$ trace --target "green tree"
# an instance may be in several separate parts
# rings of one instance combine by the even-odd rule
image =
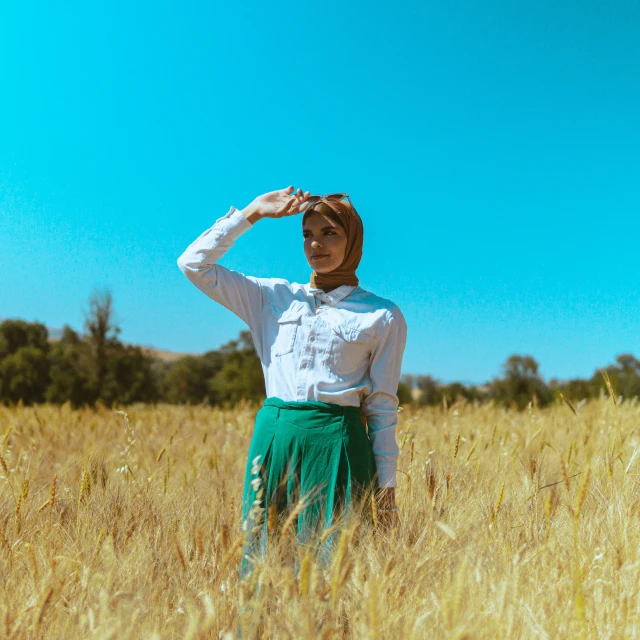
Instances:
[[[420,375],[416,377],[416,385],[420,393],[419,398],[419,404],[424,405],[438,405],[442,400],[441,390],[440,392],[441,383],[436,379],[428,375]]]
[[[153,359],[145,354],[139,346],[125,345],[116,341],[108,342],[106,353],[106,369],[104,373],[100,396],[101,401],[108,405],[117,402],[126,404],[134,402],[156,402],[159,396],[156,381],[153,376],[152,365]]]
[[[514,354],[507,359],[503,366],[504,377],[500,379],[495,379],[491,384],[490,396],[507,407],[515,406],[519,409],[523,409],[531,402],[535,401],[542,406],[547,405],[553,398],[552,392],[540,376],[538,372],[539,366],[533,357],[528,355],[523,356]]]
[[[398,386],[397,393],[400,407],[401,406],[414,402],[412,393],[413,383],[413,376],[406,374],[408,375],[401,376]]]
[[[94,398],[88,382],[88,374],[90,367],[90,354],[87,343],[69,326],[65,324],[60,340],[52,344],[49,353],[50,375],[50,382],[46,392],[46,401],[61,404],[69,400],[76,407],[91,403]]]
[[[222,367],[214,376],[209,386],[215,397],[224,404],[232,405],[243,399],[255,401],[261,401],[265,396],[265,383],[260,361],[255,350],[250,331],[246,330],[240,332],[239,340],[232,340],[221,347],[220,352],[224,359]]]
[[[616,364],[603,368],[597,370],[591,380],[591,384],[593,391],[593,395],[596,396],[600,393],[600,389],[604,388],[604,380],[602,374],[604,371],[608,374],[617,395],[621,395],[625,398],[640,397],[640,361],[631,354],[621,354],[616,357]]]
[[[588,380],[576,378],[561,382],[557,380],[552,380],[550,384],[551,388],[562,393],[566,398],[574,402],[578,402],[584,399],[594,397],[594,385]]]
[[[108,368],[109,351],[111,347],[117,347],[119,343],[118,338],[121,329],[114,324],[113,297],[109,290],[96,290],[92,292],[89,301],[89,310],[85,315],[86,342],[90,352],[90,365],[88,373],[88,383],[94,400],[104,399],[103,390]],[[110,397],[113,393],[110,391],[105,394]]]
[[[0,400],[15,402],[21,399],[26,404],[31,404],[43,401],[49,380],[49,365],[45,351],[35,346],[22,346],[12,353],[4,357],[0,363]]]
[[[200,356],[185,356],[165,367],[160,384],[162,398],[169,402],[181,404],[187,403],[194,404],[204,403],[217,404],[220,399],[210,388],[210,381],[223,366],[224,356],[217,351],[211,351]]]
[[[450,405],[461,399],[464,399],[468,401],[473,401],[482,397],[475,387],[471,386],[467,386],[459,382],[454,382],[442,386],[439,390],[440,396],[446,398],[448,404]]]
[[[0,360],[16,352],[21,348],[31,346],[41,350],[46,353],[48,349],[48,331],[44,324],[37,322],[30,323],[23,320],[13,320],[9,319],[0,323]]]

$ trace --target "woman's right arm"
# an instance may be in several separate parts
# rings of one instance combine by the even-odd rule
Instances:
[[[297,195],[292,193],[293,186],[287,189],[270,192],[258,197],[242,211],[232,206],[228,213],[216,221],[213,226],[205,231],[193,242],[187,248],[177,261],[180,269],[202,292],[228,309],[243,320],[250,327],[255,327],[263,309],[263,297],[259,278],[242,274],[216,264],[233,245],[236,239],[263,217],[280,217],[300,213],[309,193],[303,194],[299,188]]]

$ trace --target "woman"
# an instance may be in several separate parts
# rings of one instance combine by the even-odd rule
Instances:
[[[297,505],[298,540],[306,542],[333,524],[340,511],[357,505],[374,488],[378,517],[384,527],[397,524],[395,494],[398,447],[395,440],[398,401],[397,392],[407,332],[406,321],[397,305],[359,287],[356,271],[362,255],[363,224],[348,195],[311,196],[291,186],[258,196],[243,211],[232,208],[188,247],[178,261],[180,269],[201,291],[240,317],[249,326],[265,377],[267,398],[258,412],[248,455],[243,496],[243,530],[256,533],[240,568],[243,575],[257,543],[264,554],[269,530]],[[216,264],[238,237],[262,219],[302,214],[304,252],[312,271],[309,284],[291,283],[284,279],[250,277]]]

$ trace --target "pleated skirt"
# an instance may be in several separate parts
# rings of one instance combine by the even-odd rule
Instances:
[[[284,401],[276,397],[267,397],[256,415],[254,430],[249,449],[244,482],[242,513],[242,528],[246,541],[239,569],[241,578],[251,571],[256,561],[266,555],[270,536],[277,535],[289,518],[289,530],[294,530],[299,544],[318,544],[324,535],[324,542],[317,548],[326,561],[335,545],[340,523],[350,510],[357,510],[364,519],[370,519],[371,510],[366,504],[375,486],[376,468],[370,441],[361,420],[360,408],[316,401]],[[327,535],[326,531],[332,527],[334,531]],[[293,509],[296,516],[290,520]]]

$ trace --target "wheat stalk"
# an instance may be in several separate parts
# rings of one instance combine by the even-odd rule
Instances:
[[[277,503],[269,503],[267,511],[267,532],[272,533],[276,531],[277,525]]]
[[[310,551],[307,549],[302,560],[300,572],[300,593],[303,598],[308,597],[310,582],[311,562],[311,558]]]
[[[576,503],[576,506],[574,511],[576,520],[579,518],[580,512],[586,496],[586,488],[589,481],[591,469],[587,468],[583,475],[583,479],[580,486]]]
[[[372,517],[374,530],[379,528],[379,524],[378,509],[377,500],[375,496],[376,495],[372,495],[370,501],[371,499],[371,503]]]
[[[14,505],[15,505],[17,509],[17,498],[13,486],[13,481],[12,483],[13,478],[1,452],[0,453],[0,466],[4,473],[10,488],[11,493],[14,501]]]
[[[559,390],[559,395],[563,402],[566,404],[576,417],[577,417],[577,412],[574,406],[566,396],[560,391]]]
[[[296,505],[286,520],[282,528],[281,533],[281,537],[285,537],[296,520],[301,512],[308,506],[309,500],[308,496],[304,496],[299,499]]]
[[[561,459],[560,458],[561,471],[566,491],[570,493],[570,480],[566,466],[563,460]]]
[[[496,520],[502,505],[504,495],[505,483],[503,482],[495,505],[492,509],[492,515],[490,523],[493,524]]]
[[[343,530],[338,544],[338,548],[334,559],[333,576],[331,584],[331,609],[335,611],[338,596],[340,588],[343,564],[347,554],[350,537],[350,535],[346,529]]]
[[[186,572],[187,570],[187,565],[182,551],[178,540],[176,535],[173,535],[173,541],[174,549],[180,565],[183,571]]]
[[[16,501],[15,510],[15,515],[16,525],[18,533],[20,533],[22,529],[21,507],[22,505],[22,496],[23,495],[19,494]]]
[[[54,474],[50,488],[50,502],[51,510],[53,510],[55,503],[57,495],[56,493],[57,479],[58,479],[57,474]]]
[[[3,436],[2,443],[2,448],[4,448],[5,447],[12,432],[13,428],[11,425],[9,425]]]
[[[1,529],[0,532],[0,541],[7,551],[7,552],[11,553],[11,547],[8,542],[3,531]]]
[[[553,514],[556,495],[554,486],[548,493],[545,502],[545,543],[547,542],[550,534],[551,523],[551,519]]]
[[[602,373],[606,387],[612,402],[613,402],[614,406],[617,406],[617,397],[611,381],[609,376],[607,372],[603,370]]]
[[[49,587],[45,593],[39,611],[38,615],[36,617],[35,622],[36,628],[40,626],[45,613],[51,602],[53,598],[54,591],[53,587]]]
[[[473,454],[477,446],[478,442],[478,440],[476,440],[472,446],[468,454],[465,462],[465,466],[469,466],[468,465]]]
[[[370,638],[375,639],[380,637],[379,619],[378,612],[379,607],[377,583],[374,575],[372,575],[369,580],[369,596],[368,600],[369,626]]]

